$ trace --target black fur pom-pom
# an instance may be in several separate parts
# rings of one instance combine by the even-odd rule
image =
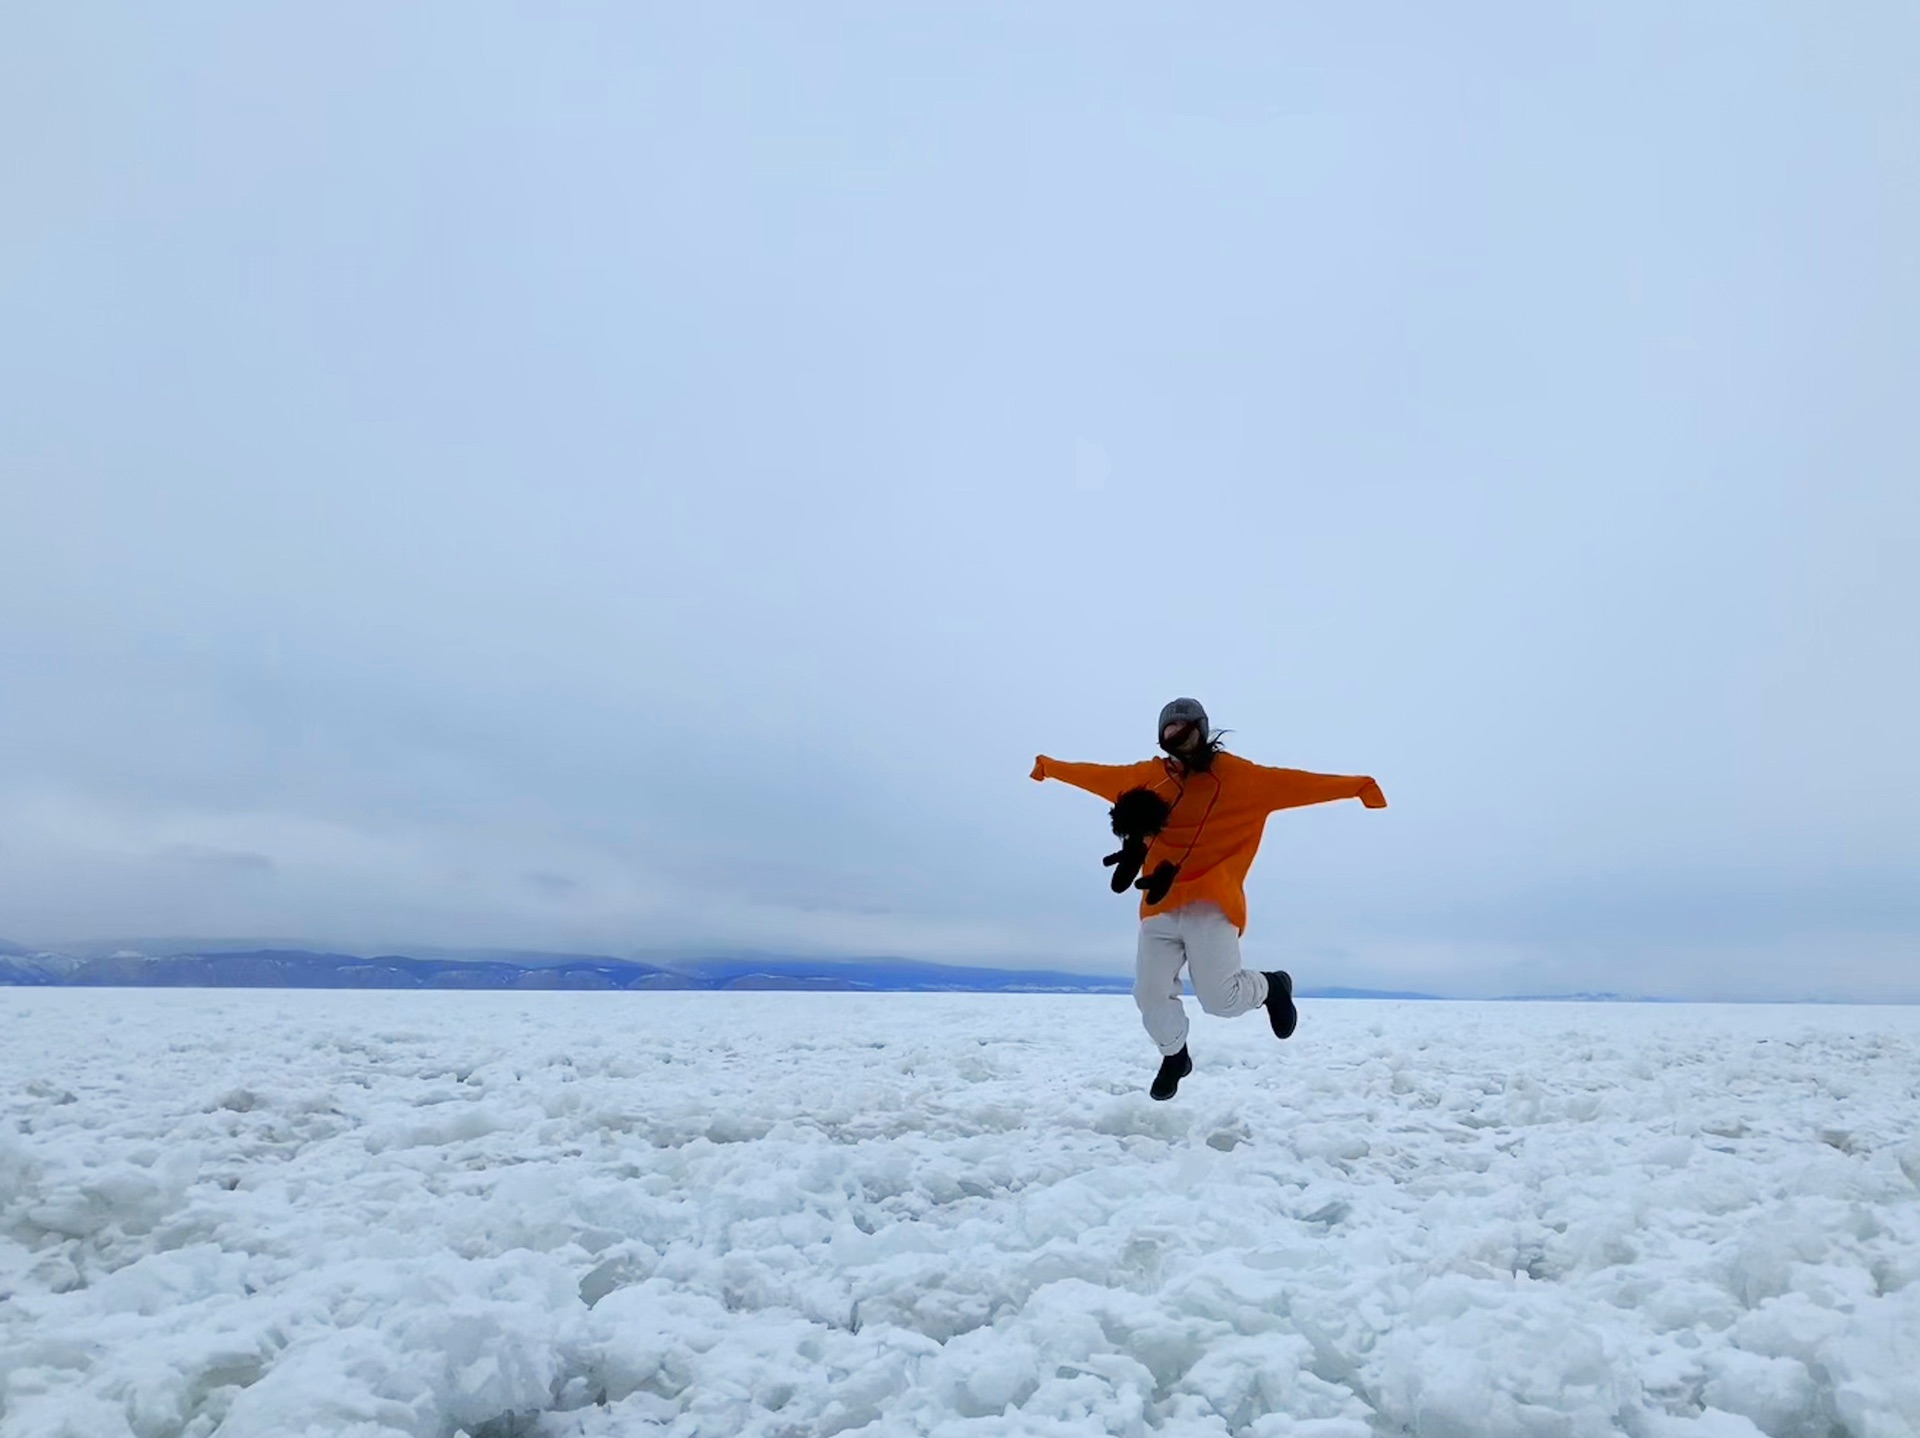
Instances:
[[[1144,864],[1151,839],[1163,829],[1171,810],[1164,799],[1148,788],[1137,788],[1121,794],[1110,810],[1110,822],[1114,834],[1123,840],[1122,849],[1103,858],[1103,864],[1116,870],[1109,880],[1114,893],[1124,893],[1131,887],[1138,887],[1136,880]]]
[[[1138,788],[1122,793],[1110,811],[1112,833],[1123,839],[1147,839],[1159,833],[1164,827],[1170,812],[1167,802],[1150,789]]]

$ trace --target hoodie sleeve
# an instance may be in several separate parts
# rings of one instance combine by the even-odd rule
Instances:
[[[1367,808],[1383,808],[1388,806],[1379,785],[1372,777],[1322,774],[1302,770],[1250,765],[1256,795],[1269,811],[1299,807],[1358,797]]]
[[[1131,764],[1113,765],[1059,761],[1043,755],[1037,757],[1030,776],[1035,781],[1055,779],[1094,794],[1112,803],[1124,792],[1133,788],[1152,784],[1163,777],[1164,771],[1159,761],[1150,759]]]

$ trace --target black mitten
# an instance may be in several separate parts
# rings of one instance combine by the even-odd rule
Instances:
[[[1142,890],[1150,904],[1158,904],[1167,896],[1178,874],[1180,866],[1170,861],[1162,861],[1149,876],[1138,881],[1136,887]]]
[[[1124,893],[1135,881],[1144,863],[1147,851],[1147,842],[1143,839],[1128,838],[1124,841],[1121,850],[1103,857],[1103,865],[1116,868],[1111,880],[1111,887],[1114,893]]]

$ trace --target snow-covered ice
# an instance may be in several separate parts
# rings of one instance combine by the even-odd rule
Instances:
[[[1466,1438],[1751,1438],[1751,1434],[1913,1438],[1920,1426],[1920,1009],[1306,1002],[1297,1038],[1277,1045],[1258,1014],[1229,1022],[1193,1016],[1197,1071],[1168,1105],[1145,1097],[1155,1059],[1126,998],[992,995],[306,993],[12,990],[0,994],[0,1425],[4,1438],[367,1438],[556,1435],[1121,1434]]]

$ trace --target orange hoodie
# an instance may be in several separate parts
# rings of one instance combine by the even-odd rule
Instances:
[[[1328,775],[1259,765],[1222,751],[1207,772],[1182,775],[1170,760],[1156,758],[1123,765],[1068,763],[1039,755],[1030,776],[1033,780],[1058,779],[1114,803],[1125,790],[1150,787],[1172,805],[1167,827],[1152,840],[1142,872],[1147,875],[1164,859],[1179,864],[1178,878],[1159,905],[1141,901],[1142,918],[1201,901],[1214,902],[1242,933],[1247,923],[1244,882],[1258,849],[1267,815],[1273,811],[1357,797],[1369,808],[1387,807],[1383,794],[1372,777]]]

